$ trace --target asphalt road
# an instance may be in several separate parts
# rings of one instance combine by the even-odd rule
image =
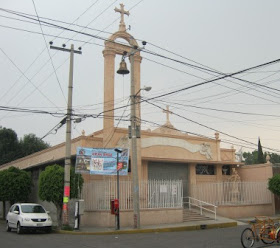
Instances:
[[[185,247],[190,248],[233,248],[242,247],[240,240],[241,231],[247,226],[240,226],[228,228],[214,229],[194,231],[175,232],[127,234],[115,235],[79,235],[61,234],[53,233],[49,234],[39,233],[33,234],[29,233],[18,235],[13,231],[9,233],[5,231],[5,225],[1,220],[0,225],[0,248],[16,248],[20,247],[37,248],[49,248],[53,247],[66,248],[143,248],[181,248]],[[264,245],[260,242],[258,242],[252,247],[279,247],[279,244],[269,245]]]

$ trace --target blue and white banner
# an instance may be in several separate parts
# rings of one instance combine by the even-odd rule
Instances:
[[[117,152],[113,149],[93,148],[77,147],[76,159],[75,172],[80,173],[102,175],[117,175]],[[118,149],[122,151],[119,155],[119,162],[118,166],[119,170],[119,175],[127,175],[128,173],[129,153],[129,149]]]

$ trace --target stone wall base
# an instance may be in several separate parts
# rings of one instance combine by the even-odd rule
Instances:
[[[245,218],[257,216],[272,216],[275,214],[274,207],[272,204],[260,204],[256,205],[235,205],[229,206],[231,205],[223,206],[219,206],[217,209],[217,215],[218,215],[229,218],[236,219],[241,218]]]
[[[141,210],[140,215],[140,226],[151,225],[163,224],[176,223],[183,223],[183,209],[181,208],[179,209],[159,209],[145,210]],[[81,218],[81,226],[104,227],[115,227],[115,215],[113,215],[108,211],[85,211]],[[120,211],[120,227],[134,226],[133,215],[133,211]]]

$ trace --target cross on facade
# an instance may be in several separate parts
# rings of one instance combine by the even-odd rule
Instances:
[[[124,15],[127,14],[125,15],[129,16],[129,11],[125,11],[124,8],[124,4],[120,4],[120,8],[119,10],[116,6],[114,10],[116,11],[114,12],[119,12],[121,14],[121,18],[119,28],[120,31],[125,31],[126,29],[126,27],[124,21]]]
[[[170,123],[169,116],[169,114],[173,114],[171,113],[173,112],[169,111],[169,107],[167,104],[166,109],[167,110],[163,110],[163,113],[166,113],[166,117],[167,119],[166,123]]]

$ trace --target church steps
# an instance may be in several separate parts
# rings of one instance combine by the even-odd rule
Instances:
[[[184,209],[183,212],[183,222],[198,221],[207,220],[211,220],[213,219],[204,215],[200,215],[200,213],[198,211],[194,210]]]

